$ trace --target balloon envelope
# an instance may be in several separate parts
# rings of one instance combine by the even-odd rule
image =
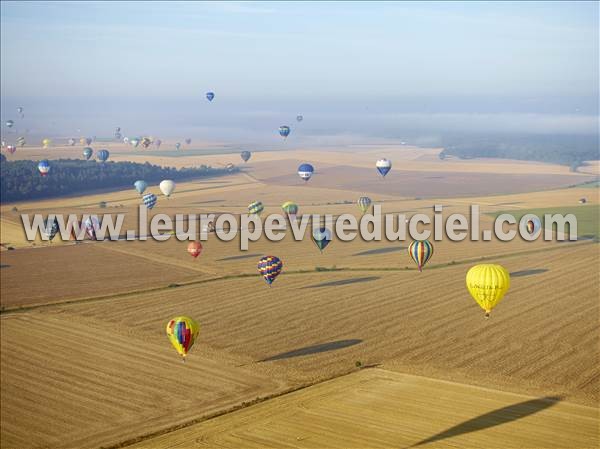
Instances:
[[[83,156],[88,160],[90,159],[93,153],[93,149],[90,147],[84,147],[83,152]]]
[[[175,189],[175,185],[174,181],[170,180],[163,180],[159,185],[159,187],[161,191],[164,195],[168,197],[172,194]]]
[[[143,203],[148,209],[152,209],[155,205],[157,202],[157,196],[151,193],[148,193],[142,197]]]
[[[251,152],[249,151],[242,151],[240,155],[243,161],[246,162],[250,159],[251,155]]]
[[[291,201],[286,201],[288,202],[283,203],[281,207],[283,211],[287,214],[290,219],[294,219],[299,210],[299,206],[295,203]]]
[[[50,165],[48,161],[47,160],[43,160],[38,163],[38,169],[40,173],[42,176],[46,176],[50,170]]]
[[[105,149],[102,149],[97,152],[97,157],[101,162],[105,162],[109,157],[109,151]]]
[[[283,125],[279,127],[279,133],[282,137],[287,138],[291,131],[289,126]]]
[[[429,261],[433,254],[433,245],[427,240],[420,241],[414,241],[409,245],[408,252],[410,256],[417,265],[420,272],[422,269],[428,261]]]
[[[258,265],[258,269],[260,273],[264,278],[267,283],[270,286],[281,272],[283,265],[282,261],[278,257],[272,256],[265,256],[259,260]]]
[[[251,203],[248,207],[249,214],[255,214],[260,215],[264,208],[263,204],[259,201],[256,201]]]
[[[532,217],[532,218],[528,220],[526,224],[526,228],[527,232],[531,235],[535,235],[536,234],[540,231],[541,227],[541,222],[539,218],[537,217]]]
[[[201,243],[197,241],[191,241],[188,245],[187,251],[192,257],[197,258],[201,253],[203,248]]]
[[[372,200],[368,197],[364,196],[362,197],[361,197],[357,200],[357,204],[359,208],[362,212],[363,214],[367,212],[372,204]]]
[[[298,115],[296,118],[296,119],[298,122],[302,122],[303,121],[303,117],[302,115]]]
[[[5,123],[5,124],[8,128],[12,128],[14,125],[14,121],[12,120],[7,120]]]
[[[303,181],[308,181],[312,176],[314,172],[314,167],[310,164],[304,163],[299,166],[298,170],[298,174]]]
[[[172,319],[167,323],[166,332],[169,340],[179,355],[180,354],[184,359],[195,342],[199,332],[199,325],[191,318],[184,316],[179,316]]]
[[[331,241],[332,237],[331,231],[325,227],[321,227],[321,228],[313,230],[313,240],[314,242],[321,252],[326,248]]]
[[[97,240],[97,231],[100,227],[99,221],[97,217],[95,216],[90,216],[84,221],[84,225],[86,232],[86,233],[90,239],[91,240]]]
[[[210,101],[212,101],[214,99],[215,95],[213,92],[207,92],[206,94],[206,98]]]
[[[50,221],[49,217],[45,220],[44,224],[44,228],[43,233],[49,240],[52,240],[58,232],[59,228],[58,222],[56,217],[55,216],[53,221]]]
[[[385,177],[387,173],[391,170],[392,166],[392,162],[386,159],[381,159],[376,162],[376,167],[380,174],[384,177]]]
[[[134,187],[139,194],[143,194],[147,187],[147,183],[143,180],[138,180],[134,183]]]
[[[500,265],[494,264],[480,264],[469,269],[466,276],[466,284],[469,292],[473,298],[485,312],[486,319],[489,316],[491,311],[502,299],[510,286],[510,275],[507,270]]]

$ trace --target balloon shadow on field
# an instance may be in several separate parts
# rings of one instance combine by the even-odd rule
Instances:
[[[251,254],[247,254],[234,256],[224,257],[226,258],[217,259],[217,261],[229,261],[245,259],[250,258],[261,257],[263,253],[255,253]]]
[[[518,403],[498,409],[489,412],[464,422],[419,442],[409,447],[415,447],[472,432],[478,431],[521,419],[551,407],[555,405],[563,399],[561,396],[548,396]]]
[[[0,269],[4,268],[8,268],[11,266],[7,264],[0,264]]]
[[[364,251],[357,253],[351,255],[353,256],[364,256],[373,255],[384,254],[406,250],[406,247],[383,247],[385,248],[380,248],[369,250]]]
[[[318,284],[311,285],[302,287],[306,289],[313,288],[318,288],[334,286],[340,286],[353,284],[374,281],[381,278],[377,276],[368,276],[370,277],[352,278],[325,282]]]
[[[513,272],[509,273],[511,277],[522,277],[540,274],[549,271],[548,269],[531,269],[527,270],[525,270]]]
[[[257,362],[264,362],[273,361],[320,353],[335,350],[337,350],[356,345],[362,343],[363,340],[357,339],[348,339],[342,340],[318,344],[297,349],[265,358]]]

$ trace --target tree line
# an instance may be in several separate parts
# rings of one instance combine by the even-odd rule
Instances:
[[[177,169],[172,167],[163,167],[147,163],[123,162],[98,162],[93,160],[87,161],[76,159],[68,159],[50,160],[50,173],[46,176],[41,176],[37,167],[38,161],[24,160],[8,161],[4,155],[0,155],[0,190],[2,202],[55,197],[89,192],[100,189],[119,189],[129,187],[133,189],[133,183],[137,180],[143,180],[150,184],[157,183],[165,179],[176,181],[188,180],[207,177],[221,176],[239,171],[238,167],[228,168],[215,168],[204,165],[198,167]]]

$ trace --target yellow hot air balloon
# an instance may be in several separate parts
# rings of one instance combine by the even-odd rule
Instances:
[[[44,149],[48,148],[51,142],[51,140],[47,138],[45,138],[42,140],[42,144]]]
[[[199,332],[199,326],[195,320],[185,316],[180,316],[174,318],[169,321],[166,327],[166,333],[171,343],[178,353],[182,356],[184,361],[187,354],[193,345]]]
[[[485,317],[488,318],[492,309],[498,304],[510,287],[510,276],[508,271],[500,265],[494,264],[481,264],[470,268],[466,276],[466,282],[467,288],[472,296],[481,308],[485,310]]]

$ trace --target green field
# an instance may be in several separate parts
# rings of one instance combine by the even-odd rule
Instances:
[[[508,210],[487,214],[496,217],[502,214],[511,214],[519,221],[525,214],[534,214],[539,217],[544,222],[543,217],[547,214],[560,214],[564,215],[573,214],[577,217],[577,233],[578,237],[582,237],[599,239],[600,235],[600,208],[596,205],[583,205],[579,206],[564,206],[545,208],[536,208],[525,210]]]

